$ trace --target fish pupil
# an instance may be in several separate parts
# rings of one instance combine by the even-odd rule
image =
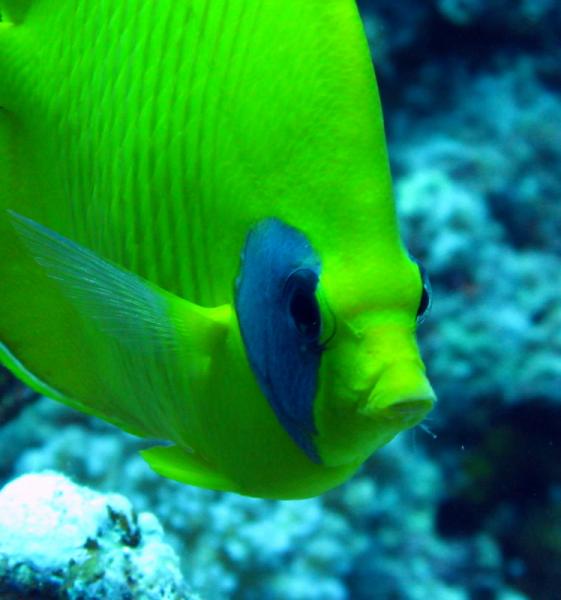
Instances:
[[[417,323],[419,324],[423,322],[427,315],[430,309],[431,305],[431,294],[432,294],[430,281],[426,270],[417,260],[419,268],[422,281],[422,292],[420,301],[419,306],[417,312]]]
[[[308,338],[315,338],[319,335],[320,325],[320,313],[317,301],[313,293],[301,290],[297,290],[292,297],[290,304],[290,313],[296,328],[300,334]]]
[[[421,298],[419,306],[417,313],[417,318],[422,318],[428,309],[430,304],[430,298],[429,293],[426,287],[427,286],[423,286]]]
[[[432,290],[430,280],[426,270],[420,261],[410,254],[411,260],[417,265],[422,284],[422,291],[416,315],[416,320],[418,325],[422,323],[426,317],[431,307],[432,299]]]

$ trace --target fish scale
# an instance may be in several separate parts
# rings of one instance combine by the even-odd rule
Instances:
[[[157,157],[150,153],[146,166],[149,171],[136,177],[137,181],[150,181],[153,175],[163,180],[158,201],[158,218],[154,226],[152,222],[152,190],[139,189],[139,201],[141,208],[143,234],[152,238],[149,246],[141,246],[140,250],[143,256],[142,264],[151,265],[156,280],[166,288],[181,294],[189,294],[192,290],[178,289],[177,282],[180,278],[181,268],[175,263],[173,253],[165,250],[165,241],[173,238],[172,234],[173,228],[171,207],[177,199],[171,192],[169,181],[173,180],[173,175]],[[142,93],[142,86],[139,86],[139,105],[146,105],[146,129],[158,133],[162,128],[158,125],[162,114],[169,114],[169,95],[166,85],[167,80],[166,73],[167,63],[160,54],[162,49],[158,41],[162,39],[168,39],[167,31],[174,13],[170,10],[164,18],[157,19],[155,14],[157,7],[150,3],[145,10],[149,11],[146,20],[154,23],[154,28],[149,31],[145,44],[139,51],[139,60],[146,63],[149,56],[154,56],[157,62],[153,63],[152,71],[146,73],[146,79],[154,81],[149,97]],[[136,147],[142,147],[142,143],[139,139]],[[183,265],[182,269],[188,269],[191,265]],[[169,147],[169,138],[163,143]],[[174,18],[181,18],[176,13]],[[161,62],[162,68],[156,66]],[[153,256],[158,256],[155,261]],[[151,247],[153,255],[149,251]]]

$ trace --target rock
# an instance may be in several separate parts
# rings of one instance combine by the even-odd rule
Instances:
[[[127,498],[114,494],[102,494],[85,487],[78,486],[62,475],[52,472],[26,474],[8,483],[0,493],[0,597],[4,599],[39,598],[43,599],[56,598],[90,600],[105,598],[116,600],[174,600],[195,598],[188,590],[179,568],[179,560],[173,549],[163,541],[163,530],[155,516],[150,513],[136,513]]]

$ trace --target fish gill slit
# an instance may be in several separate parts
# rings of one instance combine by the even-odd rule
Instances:
[[[123,160],[118,163],[129,165],[127,169],[119,168],[119,189],[122,190],[120,201],[124,204],[124,212],[126,221],[125,230],[125,246],[129,259],[130,270],[134,273],[139,273],[141,260],[142,237],[141,216],[138,205],[142,203],[142,190],[139,183],[142,179],[140,171],[142,167],[139,161],[135,161],[129,150],[127,153],[127,138],[132,138],[137,128],[133,126],[131,132],[131,124],[129,119],[123,119],[123,127],[121,131]],[[138,83],[135,87],[131,68],[127,68],[122,79],[122,85],[126,100],[123,105],[140,106],[139,89]],[[124,27],[136,32],[140,11],[136,10],[122,10],[125,17]],[[138,45],[142,43],[139,39],[135,37],[135,42],[128,41],[127,55],[133,55],[139,51]],[[118,155],[113,158],[116,163]]]
[[[142,148],[136,157],[131,149],[125,157],[130,166],[128,170],[122,172],[123,187],[128,193],[125,201],[132,205],[130,208],[134,225],[131,252],[136,256],[136,266],[135,271],[150,280],[159,281],[159,265],[155,259],[154,219],[151,188],[141,185],[142,181],[147,182],[151,181],[151,165],[149,153],[142,135],[143,128],[137,126],[128,119],[122,119],[129,126],[124,132],[124,142],[129,136],[131,139],[130,148]],[[129,100],[126,104],[138,107],[137,119],[142,122],[146,104],[141,101],[143,88],[138,84],[135,90],[132,86],[132,82],[136,80],[132,75],[132,69],[128,68],[128,78],[123,83],[125,92]],[[127,56],[137,57],[140,63],[148,53],[146,49],[147,37],[130,35]],[[129,12],[133,11],[133,18],[126,23],[125,27],[134,32],[138,29],[137,25],[142,13],[136,6],[132,6]],[[149,3],[144,3],[142,10],[148,10]]]
[[[179,168],[175,174],[177,183],[176,198],[177,218],[173,220],[174,226],[174,238],[177,242],[177,247],[171,252],[174,272],[178,274],[178,293],[183,297],[190,297],[192,293],[192,279],[188,276],[192,268],[193,257],[183,250],[189,247],[188,233],[189,229],[189,224],[186,219],[189,209],[189,203],[193,203],[193,194],[188,185],[187,172],[186,145],[188,141],[188,133],[190,117],[189,103],[190,99],[190,91],[186,89],[187,97],[185,98],[179,91],[179,86],[184,82],[175,76],[173,92],[170,96],[171,100],[170,109],[175,118],[174,122],[176,130],[182,131],[182,135],[177,145],[177,159]],[[172,73],[181,73],[181,64],[185,64],[193,28],[196,22],[193,16],[193,9],[192,5],[185,5],[186,12],[183,17],[186,24],[184,34],[179,36],[176,61],[172,67]]]
[[[236,107],[242,88],[242,83],[246,75],[249,63],[252,62],[247,59],[251,49],[251,32],[254,31],[261,17],[265,0],[261,0],[253,9],[252,19],[248,18],[243,21],[240,25],[239,33],[245,24],[246,35],[240,34],[233,47],[239,53],[237,80],[232,80],[231,91],[229,98],[232,106]],[[238,130],[237,120],[228,107],[228,105],[223,103],[226,118],[222,121],[232,133],[233,140],[237,139]],[[239,153],[240,149],[235,143],[230,149]],[[240,40],[244,40],[245,44],[240,48]],[[240,160],[238,164],[244,164],[244,160]],[[255,182],[257,188],[259,182]]]
[[[193,245],[197,254],[197,260],[192,262],[197,273],[196,279],[198,286],[197,302],[206,302],[205,275],[207,258],[204,251],[204,204],[208,199],[208,194],[203,179],[205,159],[203,154],[206,124],[204,117],[209,85],[212,75],[213,54],[217,43],[216,38],[213,34],[213,24],[210,18],[211,11],[205,10],[204,33],[198,56],[198,69],[202,83],[198,101],[196,105],[198,126],[194,132],[195,140],[193,146],[193,167],[192,180],[194,187],[197,191],[198,200],[193,206],[193,226],[191,230]],[[227,3],[223,2],[221,8],[221,16],[224,12],[224,8]]]
[[[81,146],[81,152],[76,154],[74,146],[75,141],[72,136],[64,135],[66,155],[65,166],[69,172],[67,191],[70,208],[70,227],[68,233],[72,238],[85,243],[89,242],[89,234],[91,227],[87,220],[85,209],[88,205],[87,198],[92,196],[93,170],[91,156],[91,144],[87,143],[88,137],[86,131],[80,128],[78,132],[78,142]],[[72,86],[76,77],[76,71],[88,58],[89,54],[80,47],[85,36],[81,39],[73,30],[68,32],[72,42],[62,45],[66,47],[62,50],[79,58],[80,63],[75,63],[70,75],[61,85],[66,86]],[[66,94],[70,98],[69,113],[77,113],[82,101],[87,106],[89,100],[84,98],[86,86],[75,86],[79,90],[79,94]],[[91,111],[88,111],[89,119],[86,130],[90,133],[95,124]],[[76,8],[76,17],[85,19],[83,2]],[[65,62],[61,56],[61,63]],[[80,161],[77,156],[83,157]]]
[[[188,250],[187,254],[191,260],[190,268],[191,272],[191,285],[192,299],[196,302],[200,302],[201,290],[197,268],[196,241],[194,237],[196,204],[201,201],[200,194],[196,187],[196,178],[195,173],[197,157],[196,154],[196,143],[189,144],[190,153],[187,157],[186,166],[186,179],[192,193],[189,209],[189,217],[187,224],[186,240],[188,245]],[[193,118],[195,111],[195,106],[193,102],[196,92],[194,86],[199,69],[201,56],[201,48],[203,44],[206,28],[210,3],[204,3],[203,14],[197,30],[197,36],[194,47],[193,58],[191,65],[191,72],[187,89],[192,91],[191,102],[191,109],[193,113],[191,118],[191,122],[197,124],[199,128],[201,123],[196,123]],[[197,136],[197,131],[193,131],[193,135]]]
[[[169,257],[166,252],[166,240],[170,240],[171,228],[168,208],[169,198],[164,194],[166,171],[162,166],[160,158],[153,148],[147,148],[147,160],[145,164],[147,179],[155,184],[143,190],[142,200],[143,212],[143,237],[149,238],[150,242],[144,245],[142,250],[143,262],[150,278],[155,279],[158,284],[166,289],[170,289],[173,279]],[[147,3],[147,20],[155,25],[149,31],[145,43],[140,52],[142,62],[146,63],[160,48],[158,41],[161,37],[162,20],[155,18],[159,3]],[[151,84],[153,94],[145,104],[146,108],[148,125],[146,130],[155,135],[158,128],[159,104],[164,97],[161,93],[164,68],[156,69],[154,78]],[[161,197],[156,198],[160,193],[160,189],[162,193]],[[143,146],[146,140],[142,140]]]
[[[178,274],[176,254],[169,240],[176,240],[175,234],[177,230],[172,208],[173,204],[173,173],[169,163],[164,164],[160,162],[161,178],[162,194],[158,201],[159,211],[159,228],[160,238],[159,242],[155,247],[155,254],[158,258],[154,262],[161,266],[161,275],[163,286],[177,294],[178,280]],[[165,92],[168,79],[173,79],[173,73],[167,78],[166,62],[162,55],[160,61],[162,67],[157,70],[154,88],[153,122],[155,128],[157,124],[156,116],[160,114],[171,115],[172,100],[170,94]],[[157,38],[163,40],[169,40],[172,25],[178,16],[176,11],[166,11],[165,19],[161,19],[159,28],[154,30],[152,39]],[[171,142],[173,127],[166,129],[165,147],[171,150],[172,146]],[[156,47],[162,48],[161,44],[156,43]],[[157,2],[152,7],[156,10]],[[154,22],[154,16],[150,20]]]
[[[213,33],[211,29],[212,48],[206,62],[206,69],[207,75],[201,97],[201,122],[206,126],[201,128],[199,140],[198,162],[199,186],[201,190],[201,201],[199,205],[199,222],[201,259],[200,263],[205,262],[202,272],[206,286],[206,292],[205,299],[207,303],[214,303],[215,294],[213,288],[212,266],[211,262],[213,254],[209,245],[208,228],[211,232],[215,229],[205,227],[204,223],[211,223],[207,220],[212,213],[211,204],[215,200],[213,194],[217,190],[212,181],[212,164],[215,157],[213,153],[213,142],[218,126],[219,113],[217,109],[219,101],[220,86],[218,80],[218,70],[220,52],[225,46],[221,43],[226,37],[225,25],[228,13],[231,8],[229,2],[224,2],[220,13],[215,23]],[[205,109],[207,114],[205,119]]]
[[[119,255],[119,263],[127,269],[131,269],[131,258],[127,248],[127,236],[133,225],[127,222],[128,204],[126,196],[123,192],[122,181],[122,174],[123,170],[118,163],[115,147],[113,141],[121,131],[121,119],[119,119],[119,109],[112,108],[109,112],[109,121],[104,127],[108,156],[111,157],[105,171],[105,187],[114,191],[111,201],[114,207],[114,220],[112,224]],[[125,7],[116,3],[113,6],[113,13],[109,21],[111,27],[122,32],[126,22]],[[121,65],[121,70],[112,81],[112,91],[115,96],[119,93],[120,81],[124,75],[122,75],[123,68]],[[112,58],[119,53],[118,43],[114,42],[108,52]],[[116,36],[109,36],[113,39],[120,39]]]
[[[74,239],[109,257],[116,262],[120,262],[120,244],[115,235],[115,220],[112,213],[114,192],[110,179],[105,172],[113,167],[102,164],[100,158],[105,152],[94,152],[92,147],[107,145],[107,124],[104,120],[103,106],[106,95],[102,70],[106,60],[99,60],[99,48],[104,50],[103,59],[107,59],[107,28],[94,28],[94,21],[104,22],[104,15],[95,14],[95,19],[84,12],[84,26],[89,34],[81,36],[85,40],[91,43],[86,49],[74,48],[82,63],[81,69],[89,74],[89,86],[76,85],[80,92],[79,106],[83,101],[82,110],[87,110],[89,120],[80,169],[83,174],[83,188],[80,193],[78,218],[84,223],[83,235],[79,235]],[[102,232],[99,219],[102,214],[108,228]],[[77,44],[81,44],[81,40],[77,36]],[[87,3],[78,3],[80,8]]]

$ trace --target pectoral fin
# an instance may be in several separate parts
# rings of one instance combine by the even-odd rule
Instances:
[[[236,491],[237,487],[231,480],[216,471],[207,463],[195,454],[191,454],[177,446],[155,446],[140,453],[154,471],[165,477],[191,485],[219,491]]]
[[[79,310],[83,317],[97,324],[99,329],[113,337],[113,341],[142,350],[143,345],[149,346],[153,352],[171,348],[179,342],[169,311],[165,293],[134,274],[106,261],[93,252],[34,221],[9,210],[13,225],[36,261],[52,279],[57,280],[64,293]]]
[[[204,384],[209,363],[216,346],[226,333],[229,321],[229,307],[221,307],[212,309],[202,308],[169,293],[117,265],[105,260],[90,250],[23,216],[10,212],[13,225],[28,251],[50,279],[55,280],[62,294],[77,314],[81,338],[92,352],[83,377],[93,383],[80,390],[66,390],[63,395],[73,399],[67,403],[117,424],[125,429],[148,436],[187,442],[185,438],[195,388]],[[59,369],[68,369],[69,365],[60,364]]]

